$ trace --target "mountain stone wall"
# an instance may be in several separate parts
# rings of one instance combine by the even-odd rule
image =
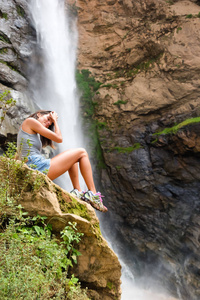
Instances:
[[[200,296],[199,281],[199,235],[200,181],[199,172],[200,154],[199,149],[200,118],[200,101],[199,97],[200,87],[200,61],[199,57],[200,47],[200,1],[167,1],[163,0],[119,1],[80,1],[73,2],[78,16],[79,39],[78,66],[80,70],[87,69],[102,84],[93,99],[95,103],[95,113],[92,117],[102,126],[97,126],[102,151],[106,168],[101,171],[101,181],[106,194],[106,202],[110,215],[103,218],[104,225],[119,252],[138,279],[138,283],[163,286],[173,294],[184,299],[198,300]],[[176,130],[166,130],[163,135],[162,130],[182,124],[183,120],[185,125]]]

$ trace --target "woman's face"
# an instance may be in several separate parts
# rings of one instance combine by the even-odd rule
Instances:
[[[42,114],[38,113],[38,120],[44,127],[49,128],[49,127],[52,123],[52,119],[49,112],[49,114],[42,115],[44,114]]]

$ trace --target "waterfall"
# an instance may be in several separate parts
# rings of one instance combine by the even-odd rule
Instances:
[[[81,128],[78,119],[78,100],[75,77],[76,55],[77,41],[78,37],[75,18],[70,19],[65,8],[65,0],[31,0],[30,5],[30,11],[33,24],[36,30],[37,38],[37,56],[42,59],[38,62],[34,62],[30,68],[31,72],[30,85],[31,95],[34,101],[39,108],[47,110],[55,110],[58,114],[58,121],[63,137],[63,143],[58,147],[59,152],[72,148],[83,146],[82,141]],[[68,174],[64,174],[57,180],[60,186],[68,190],[72,189]]]

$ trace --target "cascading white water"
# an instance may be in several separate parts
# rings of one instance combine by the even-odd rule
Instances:
[[[63,136],[63,142],[59,148],[59,152],[69,149],[82,146],[81,131],[78,119],[78,99],[76,91],[75,71],[76,63],[77,32],[76,27],[76,20],[68,18],[65,9],[65,0],[31,0],[30,5],[30,10],[37,35],[37,43],[41,60],[39,69],[34,70],[31,80],[31,91],[35,102],[41,109],[54,110],[58,113],[59,118],[58,120]],[[66,174],[59,178],[59,184],[67,190],[72,187],[69,179]]]
[[[59,152],[70,148],[84,146],[80,124],[78,121],[78,100],[75,77],[77,37],[76,21],[70,19],[65,10],[65,0],[30,0],[30,11],[37,35],[37,46],[41,59],[35,70],[33,64],[30,69],[32,70],[30,79],[32,96],[35,102],[40,109],[54,110],[58,113],[59,119],[59,123],[63,137],[63,143],[59,148]],[[158,297],[147,292],[136,288],[134,284],[134,279],[126,266],[123,266],[122,285],[122,300],[148,300],[165,299],[160,296]],[[66,175],[59,180],[59,185],[68,190],[72,187],[68,176]]]
[[[138,284],[135,279],[133,274],[132,271],[126,263],[125,265],[123,258],[122,259],[118,253],[118,258],[122,267],[122,274],[121,278],[122,284],[121,286],[122,292],[121,300],[182,300],[181,296],[177,298],[171,297],[168,294],[162,286],[152,286],[150,282],[151,282],[151,278],[148,278],[144,273],[140,281],[140,286],[138,286]],[[105,226],[103,226],[103,221],[102,216],[103,215],[98,212],[97,213],[98,217],[100,221],[101,233],[102,231],[103,235],[106,239],[110,247],[111,248],[117,253],[119,252],[116,246],[116,237],[107,232]],[[159,269],[158,272],[159,274]]]

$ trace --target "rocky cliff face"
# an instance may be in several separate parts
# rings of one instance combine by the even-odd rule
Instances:
[[[95,119],[103,125],[98,131],[106,167],[101,174],[102,183],[107,195],[107,203],[110,213],[111,227],[105,216],[104,222],[111,232],[121,239],[118,248],[129,266],[131,265],[140,282],[144,275],[158,282],[174,294],[185,299],[200,299],[199,280],[199,234],[200,184],[199,170],[200,154],[199,141],[200,126],[199,122],[184,126],[173,134],[152,135],[191,118],[199,117],[199,103],[200,81],[199,77],[200,65],[199,55],[200,1],[167,1],[163,0],[119,1],[79,1],[75,3],[78,16],[79,38],[79,46],[78,65],[79,69],[89,69],[96,80],[103,83],[93,99],[96,105]]]
[[[26,1],[20,0],[15,1],[11,0],[7,1],[3,0],[0,5],[0,94],[7,90],[11,91],[10,97],[16,100],[16,105],[9,110],[5,117],[5,119],[0,126],[0,148],[4,149],[8,140],[16,140],[16,136],[19,127],[23,119],[31,113],[34,109],[33,103],[28,96],[27,89],[28,85],[27,76],[28,68],[32,51],[32,45],[30,42],[31,38],[30,37],[34,35],[28,16],[28,5]],[[2,111],[1,116],[2,118]]]

